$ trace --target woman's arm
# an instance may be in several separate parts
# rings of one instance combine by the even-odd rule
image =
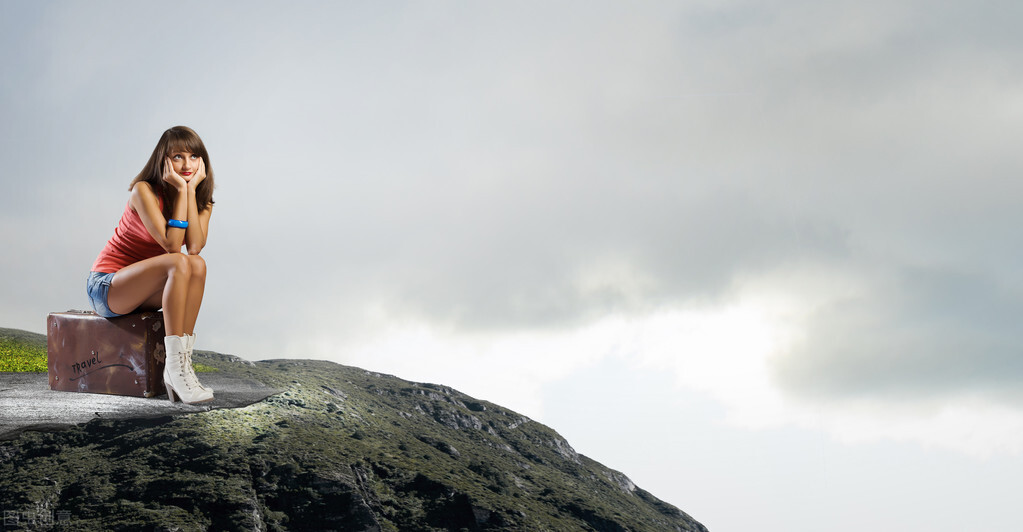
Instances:
[[[205,162],[200,158],[199,167],[193,179],[188,182],[187,191],[188,196],[187,203],[187,218],[188,226],[185,231],[185,243],[189,255],[198,255],[205,246],[208,233],[208,225],[212,210],[212,204],[200,211],[197,206],[196,193],[198,186],[206,177]]]
[[[194,189],[190,189],[188,195],[188,207],[187,218],[188,226],[185,230],[185,244],[189,255],[198,255],[205,246],[208,233],[208,225],[212,210],[212,205],[201,211],[197,209]]]
[[[167,222],[159,206],[159,200],[149,184],[145,182],[139,182],[132,189],[130,199],[131,206],[139,215],[145,227],[156,242],[168,252],[179,252],[184,241],[185,233],[184,229],[168,227]],[[187,186],[177,190],[178,197],[172,215],[176,219],[184,219],[187,214]]]

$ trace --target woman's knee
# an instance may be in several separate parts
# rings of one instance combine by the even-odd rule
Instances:
[[[192,265],[188,255],[181,253],[170,253],[168,256],[168,272],[169,276],[178,276],[186,279],[192,277]]]
[[[206,274],[206,264],[203,258],[198,255],[186,255],[189,264],[190,270],[192,276],[205,279]]]

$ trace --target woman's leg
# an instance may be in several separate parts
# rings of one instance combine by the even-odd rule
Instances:
[[[187,255],[190,267],[191,274],[187,291],[187,299],[185,308],[184,327],[185,334],[194,335],[194,328],[203,298],[206,276],[206,263],[199,255]]]
[[[205,276],[205,262],[197,256],[193,257],[180,253],[170,253],[141,261],[119,270],[112,280],[108,294],[108,307],[115,313],[127,313],[139,308],[146,309],[163,308],[166,357],[163,376],[169,399],[173,402],[176,396],[186,403],[205,402],[213,399],[212,390],[204,387],[198,382],[191,364],[191,351],[185,331],[194,327],[204,288]]]
[[[202,302],[206,277],[206,263],[199,255],[188,255],[190,266],[191,275],[189,283],[185,319],[185,335],[186,361],[191,368],[194,345],[196,340],[194,329],[197,317]],[[212,396],[213,389],[202,384],[192,373],[198,388]]]
[[[190,256],[180,253],[170,253],[140,261],[119,270],[112,280],[108,294],[108,306],[112,311],[120,314],[129,313],[139,308],[148,309],[163,308],[166,335],[180,336],[185,334],[185,321],[192,274]],[[192,319],[193,323],[198,311],[197,304]],[[205,267],[201,277],[205,278]]]

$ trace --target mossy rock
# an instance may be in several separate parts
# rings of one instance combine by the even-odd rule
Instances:
[[[491,530],[706,531],[703,526],[675,507],[636,487],[624,475],[575,452],[556,431],[514,412],[441,385],[417,383],[325,361],[275,360],[252,363],[216,353],[196,352],[196,361],[239,377],[258,380],[283,392],[244,408],[214,410],[175,417],[134,420],[97,420],[56,433],[26,432],[14,441],[0,442],[0,496],[6,510],[17,512],[46,508],[71,516],[70,521],[53,529],[95,530],[176,529],[235,530]]]

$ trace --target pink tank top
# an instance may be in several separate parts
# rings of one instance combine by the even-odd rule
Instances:
[[[139,261],[166,253],[165,249],[154,240],[145,227],[138,213],[132,210],[129,202],[112,237],[98,256],[93,265],[91,271],[106,273],[116,272],[124,267]]]

